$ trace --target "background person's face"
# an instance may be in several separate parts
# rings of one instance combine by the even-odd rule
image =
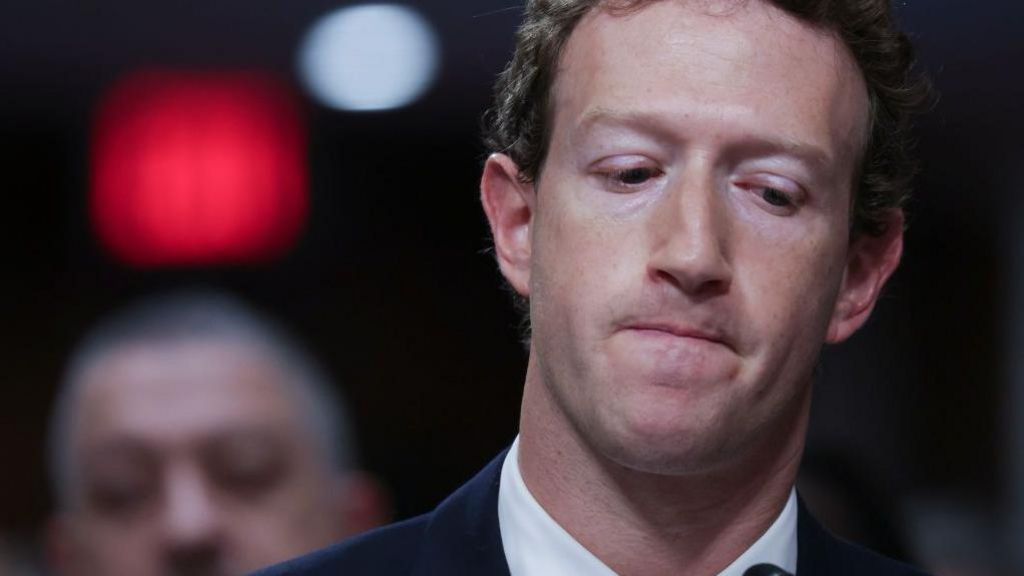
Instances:
[[[75,471],[72,509],[63,518],[62,532],[67,554],[64,563],[69,572],[88,575],[143,576],[170,574],[239,574],[319,548],[342,536],[335,481],[313,443],[292,396],[281,384],[282,371],[257,351],[228,343],[193,341],[158,347],[133,347],[116,350],[86,372],[72,436]]]
[[[854,62],[837,40],[759,2],[738,4],[727,14],[708,14],[704,3],[659,2],[627,16],[590,13],[573,33],[564,52],[553,93],[553,133],[548,157],[534,194],[529,283],[535,367],[558,409],[579,433],[607,456],[629,467],[668,474],[713,470],[768,444],[797,437],[807,404],[812,367],[827,333],[838,339],[853,330],[838,317],[837,297],[846,293],[851,182],[867,124],[867,93]]]

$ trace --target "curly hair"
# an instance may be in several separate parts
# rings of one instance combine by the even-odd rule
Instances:
[[[811,25],[833,31],[848,47],[864,76],[870,103],[870,131],[856,177],[851,218],[851,239],[863,234],[878,236],[885,232],[889,212],[902,208],[908,197],[916,170],[910,127],[913,118],[930,100],[931,88],[925,76],[916,71],[913,49],[907,36],[897,29],[888,0],[765,0],[778,8]],[[551,127],[550,97],[555,73],[563,49],[576,25],[591,10],[596,8],[632,12],[658,0],[527,0],[524,22],[518,32],[514,56],[497,80],[493,105],[483,116],[484,143],[491,151],[507,153],[520,169],[520,178],[526,183],[538,178],[547,153]]]

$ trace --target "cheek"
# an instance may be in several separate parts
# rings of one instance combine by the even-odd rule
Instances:
[[[153,574],[157,569],[157,555],[155,538],[151,527],[137,524],[118,524],[106,522],[97,522],[83,528],[76,540],[77,552],[75,562],[84,574],[136,574],[140,575]]]
[[[587,381],[598,367],[593,364],[595,357],[594,351],[603,336],[606,313],[613,303],[622,267],[614,235],[619,233],[614,226],[603,226],[548,199],[548,204],[541,207],[534,228],[531,280],[531,324],[537,357],[548,382],[566,385]],[[543,192],[554,193],[553,188]]]
[[[565,183],[560,187],[550,186],[539,193],[533,231],[534,263],[543,277],[544,282],[554,288],[572,290],[596,283],[599,288],[610,281],[629,264],[630,242],[636,238],[644,223],[640,213],[618,218],[598,205],[596,194],[579,181],[564,177],[557,181]]]
[[[306,551],[299,543],[303,541],[309,521],[304,525],[296,524],[290,514],[265,506],[247,506],[235,509],[225,523],[224,553],[227,561],[233,568],[246,573],[299,555]]]
[[[332,509],[327,489],[320,483],[310,479],[306,482],[296,481],[280,487],[272,494],[256,502],[237,502],[231,523],[235,532],[234,541],[245,550],[239,558],[259,560],[263,565],[284,560],[304,553],[331,543],[337,533],[330,522],[339,512]]]
[[[531,275],[531,304],[535,331],[547,324],[564,339],[580,338],[587,340],[594,336],[581,333],[597,325],[594,321],[604,318],[606,310],[611,309],[629,278],[630,260],[627,232],[613,222],[603,222],[578,216],[561,218],[557,221],[541,219],[535,229],[533,264]]]
[[[780,245],[787,247],[768,252],[762,251],[759,257],[750,259],[745,271],[747,281],[740,284],[748,293],[745,299],[749,317],[758,319],[763,337],[788,347],[805,345],[817,349],[822,341],[833,311],[843,272],[841,265],[842,252],[828,243],[804,240]]]

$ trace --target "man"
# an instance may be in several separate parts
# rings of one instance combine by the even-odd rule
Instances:
[[[901,255],[903,218],[900,206],[910,176],[905,141],[909,113],[926,90],[911,74],[907,40],[893,30],[885,0],[816,1],[718,0],[530,0],[512,62],[499,81],[495,107],[488,116],[492,154],[484,168],[480,192],[502,274],[528,305],[531,331],[519,437],[509,450],[431,513],[266,572],[270,574],[453,574],[572,575],[913,574],[912,570],[833,539],[803,510],[793,490],[807,426],[814,366],[822,344],[842,342],[864,324]]]
[[[327,380],[311,358],[272,325],[227,296],[203,292],[186,292],[143,301],[101,323],[87,336],[72,358],[51,423],[51,463],[58,510],[51,533],[51,556],[57,572],[71,576],[238,575],[293,557],[382,523],[381,499],[372,480],[353,469],[352,437]]]

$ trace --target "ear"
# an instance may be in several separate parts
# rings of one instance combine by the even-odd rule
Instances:
[[[388,492],[374,476],[366,472],[358,471],[351,471],[337,481],[341,484],[337,491],[340,514],[343,523],[341,537],[346,538],[390,523],[392,519],[391,506],[391,499]]]
[[[826,343],[838,343],[847,339],[867,321],[878,299],[883,287],[898,265],[902,257],[904,217],[901,210],[894,210],[888,215],[886,231],[880,236],[863,235],[855,240],[850,247],[842,284],[827,333]]]
[[[534,185],[519,181],[519,168],[507,155],[495,153],[487,159],[481,181],[481,201],[490,225],[497,259],[500,270],[516,292],[525,297],[529,296],[531,245],[531,227],[535,206]]]

